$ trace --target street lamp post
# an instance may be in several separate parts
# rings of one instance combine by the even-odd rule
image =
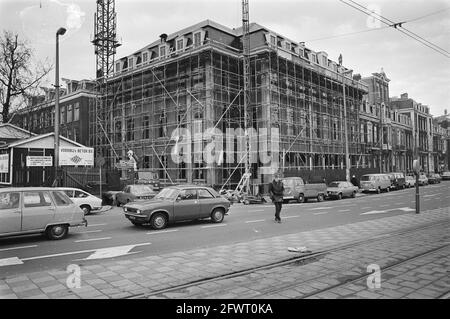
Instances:
[[[345,84],[345,75],[346,73],[350,73],[352,71],[344,71],[342,74],[343,99],[344,115],[344,127],[345,151],[346,173],[346,181],[350,183],[350,164],[349,151],[348,138],[347,117],[346,95]],[[339,65],[342,66],[342,55],[340,55],[339,60]]]
[[[59,82],[59,35],[65,35],[66,29],[61,27],[57,30],[56,35],[56,51],[55,74],[55,90],[56,88],[55,97],[55,115],[54,140],[55,144],[54,151],[54,158],[55,162],[54,165],[55,171],[54,169],[55,177],[55,186],[59,186],[59,155],[60,141],[59,137],[60,135],[59,131],[60,121],[59,98],[59,87],[60,89]]]

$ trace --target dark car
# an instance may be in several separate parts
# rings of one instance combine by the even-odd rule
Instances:
[[[406,184],[405,175],[402,173],[396,172],[394,173],[389,173],[389,174],[391,181],[391,189],[395,189],[397,190],[406,188]]]
[[[125,217],[130,220],[131,224],[138,225],[148,224],[155,229],[163,229],[170,223],[208,218],[217,223],[221,223],[230,207],[230,202],[217,193],[215,190],[209,187],[195,186],[173,186],[165,188],[152,199],[144,202],[140,202],[130,203],[124,206]]]
[[[441,182],[441,176],[439,174],[429,173],[431,174],[427,174],[428,182],[430,184],[437,184]]]
[[[450,180],[450,171],[446,171],[442,173],[442,180]]]
[[[125,204],[138,200],[147,200],[153,198],[157,194],[150,185],[140,184],[136,184],[132,185],[128,185],[124,187],[123,191],[116,194],[115,198],[117,206]]]

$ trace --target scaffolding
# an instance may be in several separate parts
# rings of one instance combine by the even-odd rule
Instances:
[[[226,132],[245,127],[243,61],[242,51],[239,46],[231,47],[208,39],[199,46],[187,48],[182,52],[175,52],[164,59],[156,59],[146,64],[117,73],[108,78],[107,90],[102,101],[111,106],[108,117],[110,122],[102,130],[101,149],[111,149],[110,143],[121,157],[130,149],[140,158],[139,168],[155,170],[162,181],[178,183],[201,183],[235,188],[245,172],[246,164],[234,141],[231,161],[228,153],[221,162],[206,165],[202,152],[212,136],[205,137],[206,128],[216,128],[223,132],[224,146],[227,138]],[[249,101],[247,111],[250,125],[257,132],[264,128],[268,136],[268,144],[272,143],[271,128],[279,129],[280,154],[278,159],[284,170],[327,168],[332,169],[344,169],[344,122],[341,75],[329,73],[303,59],[289,60],[278,54],[277,48],[267,47],[251,54],[249,61]],[[366,90],[359,83],[346,78],[348,114],[349,144],[352,165],[356,165],[360,156],[359,108]],[[187,129],[192,137],[192,155],[189,162],[174,163],[171,155],[178,139],[171,135],[177,129]],[[262,171],[262,163],[258,160],[251,163],[252,185],[266,184],[271,181],[272,175]],[[119,160],[110,152],[106,156],[112,165]],[[258,147],[250,149],[250,158],[258,158]],[[94,112],[91,121],[95,122]]]

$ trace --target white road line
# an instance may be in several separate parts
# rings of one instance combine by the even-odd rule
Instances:
[[[248,212],[264,212],[264,210],[260,209],[262,210],[248,210]]]
[[[177,232],[178,230],[179,229],[174,229],[174,230],[158,231],[148,232],[145,234],[149,235],[162,234],[166,233]]]
[[[337,212],[345,212],[352,211],[348,209],[346,210],[340,210]]]
[[[321,207],[317,208],[313,208],[309,210],[322,210],[327,209],[331,209],[334,207]]]
[[[369,209],[373,207],[371,207],[363,207],[360,209]]]
[[[262,222],[266,220],[264,219],[260,219],[262,220],[255,220],[249,221],[245,221],[245,223],[251,223]]]
[[[435,194],[431,195],[427,195],[423,196],[424,198],[429,197],[434,197],[438,195],[439,194]]]
[[[92,227],[101,226],[108,225],[106,223],[102,223],[100,224],[91,224],[89,225],[88,223],[88,227]]]
[[[20,249],[33,248],[39,246],[37,245],[30,245],[28,246],[23,246],[15,247],[0,249],[0,251],[7,251],[11,250]]]
[[[316,215],[328,214],[330,212],[322,212],[318,213],[314,213],[312,214]]]
[[[49,255],[38,256],[25,258],[21,258],[21,261],[26,261],[30,260],[43,259],[47,258],[64,256],[85,253],[89,253],[94,252],[99,250],[103,250],[121,248],[119,247],[111,247],[109,248],[105,248],[93,249],[77,251],[62,253],[53,254]],[[149,245],[152,243],[141,243],[143,244],[140,244],[130,245],[134,247]]]
[[[202,226],[200,227],[203,228],[209,228],[220,227],[227,226],[227,224],[219,224],[217,225]]]
[[[287,216],[282,218],[286,219],[293,218],[297,218],[301,216]]]
[[[93,230],[91,231],[77,232],[77,234],[93,233],[102,232],[102,230],[101,230]]]
[[[111,239],[111,237],[106,237],[102,238],[96,238],[81,240],[73,241],[77,243],[82,242],[95,241],[104,240]]]

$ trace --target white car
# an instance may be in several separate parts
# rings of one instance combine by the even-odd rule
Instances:
[[[80,189],[72,188],[58,188],[65,192],[72,201],[80,207],[83,211],[85,215],[89,214],[93,211],[100,210],[102,207],[102,200],[99,198],[91,194]]]

